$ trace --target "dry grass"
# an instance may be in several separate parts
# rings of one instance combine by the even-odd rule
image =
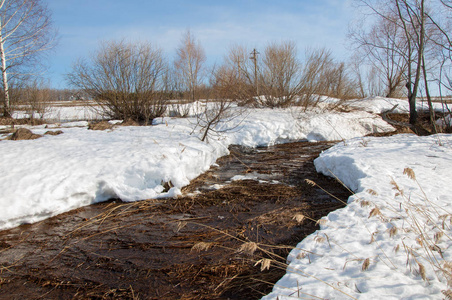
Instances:
[[[363,263],[362,266],[361,270],[364,271],[368,270],[368,269],[370,265],[370,259],[368,258],[366,258]]]
[[[237,251],[239,253],[243,253],[249,256],[253,256],[253,255],[256,251],[258,248],[258,247],[257,243],[253,242],[247,242],[243,244],[242,244]]]
[[[441,292],[445,295],[445,299],[448,300],[452,300],[452,290],[448,289],[450,290],[444,290]]]
[[[369,217],[367,218],[370,218],[374,216],[380,216],[381,214],[381,212],[379,208],[378,207],[374,207],[369,214]]]
[[[193,252],[194,251],[200,252],[202,251],[206,251],[210,249],[213,245],[213,243],[199,242],[192,247]]]
[[[101,131],[106,130],[110,130],[114,128],[114,125],[111,124],[107,121],[101,121],[99,122],[92,122],[88,125],[88,129],[91,130],[99,130]]]
[[[272,260],[265,258],[261,258],[263,259],[258,260],[255,265],[255,266],[259,265],[261,266],[260,270],[262,271],[260,272],[267,270],[269,270],[271,265]]]
[[[31,140],[40,138],[42,135],[32,133],[29,129],[24,128],[20,128],[16,130],[8,139],[13,140]]]

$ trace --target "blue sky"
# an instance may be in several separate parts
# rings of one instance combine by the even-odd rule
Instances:
[[[63,75],[70,72],[72,63],[79,58],[87,57],[97,49],[102,40],[116,40],[123,39],[148,41],[162,48],[171,61],[184,33],[188,28],[205,49],[209,64],[220,63],[231,45],[238,44],[259,50],[263,49],[268,42],[289,41],[295,42],[301,57],[306,47],[325,47],[331,50],[337,59],[343,60],[347,59],[346,36],[348,25],[353,17],[352,0],[230,0],[226,1],[188,0],[65,0],[43,0],[47,3],[60,36],[59,43],[50,57],[48,75],[54,88],[67,88]]]

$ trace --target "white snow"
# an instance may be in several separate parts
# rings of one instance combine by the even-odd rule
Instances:
[[[372,113],[382,113],[390,110],[396,106],[393,112],[396,113],[409,113],[409,104],[407,100],[397,99],[393,98],[375,97],[369,97],[371,98],[361,99],[357,100],[350,103],[350,107],[366,111]],[[433,102],[432,105],[435,111],[442,112],[448,112],[452,107],[450,104],[445,104],[438,102]],[[427,101],[419,101],[418,99],[416,106],[418,110],[428,110],[428,105]]]
[[[400,135],[384,138],[363,137],[368,133],[390,131],[394,129],[375,114],[399,104],[398,109],[408,108],[405,100],[374,98],[355,103],[356,110],[350,113],[328,112],[313,109],[303,114],[289,109],[254,109],[249,111],[245,118],[238,118],[219,125],[217,130],[233,129],[223,133],[210,135],[207,143],[199,141],[203,131],[195,127],[196,119],[160,118],[150,127],[118,127],[105,131],[92,131],[87,129],[87,121],[59,125],[30,127],[34,133],[42,134],[48,130],[62,130],[64,134],[25,141],[0,140],[0,230],[38,221],[75,208],[112,198],[133,201],[150,198],[171,197],[180,194],[180,189],[215,163],[216,159],[228,153],[227,147],[233,143],[251,147],[276,144],[291,140],[339,140],[337,145],[321,154],[315,163],[318,170],[328,175],[334,174],[357,194],[348,199],[347,207],[331,213],[321,222],[321,229],[305,239],[289,254],[287,274],[275,285],[274,291],[262,299],[318,299],[307,294],[329,299],[347,299],[351,297],[362,299],[437,299],[443,297],[442,291],[448,289],[446,278],[438,270],[440,266],[450,272],[452,264],[444,264],[452,259],[450,236],[452,186],[449,181],[452,164],[452,138],[448,135],[421,137],[410,135]],[[406,168],[411,168],[416,175],[416,182],[403,173]],[[426,269],[426,282],[418,272],[420,263]],[[81,120],[80,115],[72,116],[68,108],[66,120]],[[172,182],[172,188],[165,192],[164,187],[165,182]],[[369,268],[361,271],[363,263],[369,261]],[[370,216],[377,206],[382,213]],[[392,189],[396,183],[400,191]]]
[[[410,135],[400,135],[378,138],[356,138],[342,142],[324,152],[315,161],[317,170],[329,176],[335,176],[356,193],[348,199],[347,207],[331,213],[321,221],[321,228],[298,244],[288,257],[289,264],[286,275],[277,283],[272,293],[262,299],[298,299],[315,299],[305,295],[314,295],[323,299],[441,299],[446,296],[441,292],[448,289],[447,282],[452,271],[448,265],[452,257],[451,237],[452,195],[451,177],[452,161],[452,136],[444,134],[425,137]],[[426,281],[419,274],[420,264],[426,269]],[[415,180],[409,178],[404,171],[414,170]],[[363,272],[362,267],[367,258],[370,266]],[[371,213],[377,207],[381,213],[372,217]],[[435,234],[442,237],[435,242]]]
[[[43,114],[43,118],[50,121],[57,122],[64,122],[82,120],[95,120],[100,119],[98,112],[98,107],[93,103],[89,103],[89,105],[81,106],[56,106],[48,107]],[[29,118],[30,113],[25,110],[23,111],[18,111],[14,112],[13,117],[16,118]],[[38,119],[42,117],[35,112],[34,117]]]

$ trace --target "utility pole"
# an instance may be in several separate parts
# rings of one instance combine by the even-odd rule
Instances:
[[[259,97],[259,88],[257,72],[257,55],[261,54],[255,49],[253,49],[252,53],[251,51],[251,55],[250,59],[253,60],[254,66],[254,74],[255,84],[256,92],[256,96]]]

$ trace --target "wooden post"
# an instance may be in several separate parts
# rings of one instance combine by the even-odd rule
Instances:
[[[259,97],[259,88],[257,72],[257,55],[260,54],[256,49],[253,49],[252,53],[251,51],[251,55],[250,59],[253,60],[254,66],[254,75],[256,92],[256,96]]]

